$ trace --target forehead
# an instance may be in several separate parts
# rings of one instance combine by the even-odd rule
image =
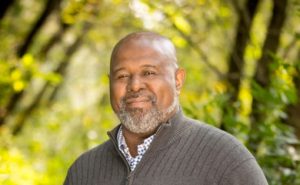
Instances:
[[[117,49],[119,50],[117,50],[112,58],[111,65],[111,70],[114,71],[118,69],[119,68],[131,68],[145,66],[149,66],[162,67],[172,63],[169,57],[165,55],[162,51],[158,49],[152,44],[131,42],[131,43],[124,44]]]

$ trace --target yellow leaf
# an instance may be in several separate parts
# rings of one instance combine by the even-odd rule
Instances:
[[[176,46],[180,48],[184,48],[187,44],[186,40],[181,37],[177,36],[176,36],[172,38],[172,40],[175,45]]]
[[[34,57],[33,59],[32,55],[28,54],[25,54],[22,59],[22,61],[23,65],[27,67],[32,65],[34,62]]]
[[[18,80],[14,82],[13,85],[13,89],[18,92],[24,89],[25,88],[25,84],[24,81]]]
[[[215,82],[214,88],[216,91],[217,92],[221,94],[225,92],[227,89],[226,85],[225,84],[221,82],[217,82],[216,84]]]
[[[182,31],[183,33],[188,34],[191,32],[191,27],[189,23],[181,16],[174,16],[174,23],[178,29]]]
[[[241,115],[245,116],[249,115],[249,114],[251,111],[252,100],[252,96],[249,88],[244,87],[243,86],[239,92],[239,98],[241,102],[242,106],[241,104],[241,112],[240,110]]]
[[[17,69],[16,69],[12,71],[11,75],[11,79],[14,81],[21,79],[22,75],[21,71]]]
[[[60,74],[52,73],[50,73],[46,75],[46,79],[50,82],[55,85],[60,83],[62,80],[62,78]]]

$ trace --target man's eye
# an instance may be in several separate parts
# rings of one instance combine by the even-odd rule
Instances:
[[[157,74],[155,72],[151,71],[145,71],[144,74],[146,76],[153,75]]]
[[[122,75],[117,76],[117,79],[123,79],[129,77],[129,75],[124,74]]]

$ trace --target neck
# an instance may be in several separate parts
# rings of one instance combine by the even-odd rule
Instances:
[[[134,157],[138,154],[137,151],[137,146],[142,143],[148,137],[152,135],[156,132],[156,130],[151,132],[145,133],[134,133],[129,130],[125,127],[123,125],[122,132],[123,130],[123,135],[125,139],[127,145],[129,149],[129,151],[132,157]]]
[[[136,133],[132,132],[129,130],[124,126],[123,127],[123,135],[125,139],[127,145],[129,149],[131,156],[135,157],[137,154],[137,146],[142,143],[148,137],[154,134],[157,130],[161,124],[154,130],[149,132],[143,133]],[[169,118],[173,116],[178,111],[179,107],[176,106],[175,108],[166,115],[166,119],[162,121],[162,123],[167,122]]]

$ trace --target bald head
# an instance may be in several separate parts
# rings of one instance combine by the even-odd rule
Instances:
[[[112,107],[122,123],[126,132],[128,133],[141,134],[147,136],[155,132],[159,125],[167,121],[179,108],[179,104],[177,96],[179,96],[182,85],[184,81],[185,73],[183,69],[177,67],[177,63],[175,47],[170,40],[156,33],[150,32],[136,32],[128,35],[118,42],[114,48],[112,53],[110,67],[110,98]]]
[[[172,42],[167,38],[163,36],[153,32],[135,32],[126,36],[117,43],[112,52],[111,59],[111,67],[114,62],[118,56],[121,51],[131,46],[135,46],[139,48],[149,48],[153,49],[168,59],[168,61],[172,63],[175,68],[179,67],[178,66],[177,63],[176,50]]]
[[[185,74],[183,69],[177,67],[177,63],[175,47],[170,40],[156,33],[150,32],[139,32],[130,34],[119,41],[113,50],[111,58],[110,73],[110,97],[112,108],[117,114],[122,123],[128,132],[147,135],[153,134],[160,124],[167,121],[179,108],[178,96],[183,83]]]

